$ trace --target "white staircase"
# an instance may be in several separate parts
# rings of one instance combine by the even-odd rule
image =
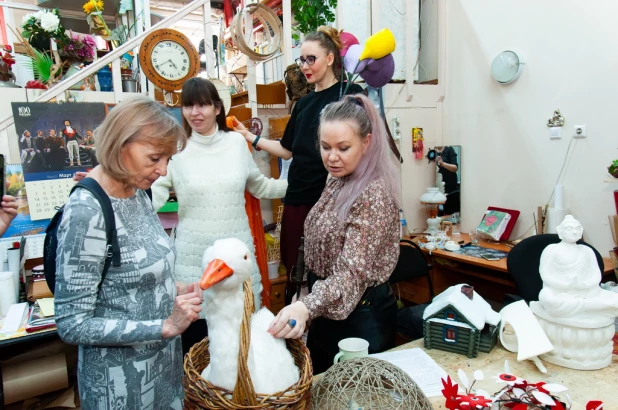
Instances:
[[[107,54],[103,57],[96,60],[88,66],[77,73],[55,85],[51,88],[29,102],[46,102],[62,94],[73,86],[87,77],[94,74],[105,65],[112,64],[113,86],[116,102],[123,100],[122,84],[120,68],[120,57],[125,53],[139,47],[142,41],[151,31],[173,25],[201,7],[205,8],[204,9],[205,28],[209,22],[205,20],[210,18],[210,0],[193,0],[173,14],[154,25],[147,30],[133,38]],[[0,119],[0,134],[5,133],[9,127],[13,126],[14,122],[13,116],[11,115]],[[0,2],[0,6],[20,8],[24,8],[22,4]],[[151,83],[149,89],[151,96],[154,96],[154,87]],[[150,11],[147,8],[148,1],[144,9],[145,15],[150,15]],[[73,2],[76,0],[69,0]]]

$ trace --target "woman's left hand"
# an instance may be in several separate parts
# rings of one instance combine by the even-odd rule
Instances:
[[[283,308],[273,320],[268,328],[268,332],[276,338],[297,339],[301,337],[305,330],[307,321],[309,320],[309,311],[303,302],[299,301]],[[295,326],[291,326],[293,322]]]

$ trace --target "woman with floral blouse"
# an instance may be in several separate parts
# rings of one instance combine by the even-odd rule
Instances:
[[[372,103],[364,96],[358,94],[328,105],[321,114],[319,132],[321,158],[330,176],[320,199],[310,212],[305,222],[305,264],[309,271],[308,278],[310,293],[282,310],[270,325],[269,332],[276,337],[300,338],[310,320],[308,343],[315,373],[323,372],[332,364],[340,340],[349,337],[359,337],[369,341],[369,353],[380,352],[393,346],[395,337],[396,301],[388,283],[388,279],[397,262],[399,254],[399,203],[397,166],[388,145],[387,135],[382,121]]]

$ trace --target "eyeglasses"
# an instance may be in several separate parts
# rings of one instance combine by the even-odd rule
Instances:
[[[312,66],[315,62],[317,58],[320,58],[318,56],[310,55],[306,57],[307,58],[301,57],[296,59],[295,61],[298,66],[301,67],[306,63],[308,66]]]

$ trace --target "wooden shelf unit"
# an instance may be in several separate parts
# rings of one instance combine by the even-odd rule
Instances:
[[[286,89],[285,84],[281,81],[280,81],[269,84],[256,84],[257,104],[260,105],[286,105]],[[233,107],[245,104],[249,104],[249,100],[248,91],[244,91],[232,95],[232,107]]]

